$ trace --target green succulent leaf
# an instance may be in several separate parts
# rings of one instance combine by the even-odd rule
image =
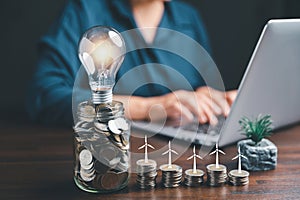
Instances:
[[[255,144],[259,143],[262,139],[271,135],[273,130],[272,125],[273,121],[271,119],[271,115],[264,115],[264,116],[260,114],[258,117],[253,120],[250,119],[246,117],[242,117],[239,121],[239,123],[241,127],[240,132],[241,130],[242,134],[246,135],[247,138],[252,139],[252,140]]]

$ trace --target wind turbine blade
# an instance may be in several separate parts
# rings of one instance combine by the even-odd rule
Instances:
[[[241,157],[248,160],[249,159],[245,156],[244,155],[240,155]]]
[[[203,159],[201,156],[197,155],[194,156],[198,157],[196,158]]]
[[[145,146],[145,144],[139,147],[138,148],[139,150],[144,148]]]
[[[217,150],[224,155],[226,154],[221,150]]]
[[[216,149],[215,151],[212,152],[208,155],[212,155],[216,153]]]
[[[164,155],[170,152],[169,151],[168,149],[166,152],[162,153],[162,155]]]
[[[188,160],[192,159],[194,156],[193,154],[192,156],[191,156],[188,158],[186,159]]]
[[[239,156],[238,154],[237,156],[236,156],[233,158],[231,159],[233,160],[237,159]]]
[[[147,146],[153,149],[155,149],[152,145],[148,144],[147,145]]]
[[[172,150],[170,150],[171,152],[177,155],[179,154],[175,151],[173,150]]]

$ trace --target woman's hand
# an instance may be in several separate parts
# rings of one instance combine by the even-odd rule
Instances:
[[[163,108],[165,108],[165,112],[168,117],[172,119],[181,118],[185,120],[191,121],[194,117],[198,118],[200,123],[206,123],[208,122],[214,125],[218,123],[217,116],[222,115],[227,116],[229,113],[231,104],[234,100],[236,95],[236,91],[224,92],[219,91],[209,87],[201,87],[194,91],[189,91],[181,90],[162,96],[164,99],[162,105]]]
[[[177,120],[192,121],[196,117],[200,123],[206,123],[208,122],[213,125],[218,123],[217,116],[221,115],[228,116],[230,109],[230,107],[236,96],[237,92],[236,90],[225,92],[219,91],[209,87],[201,87],[194,91],[179,90],[162,96],[154,97],[149,97],[145,98],[143,97],[127,96],[129,97],[121,96],[116,96],[115,100],[119,100],[124,103],[126,116],[131,119],[135,119],[162,120],[170,119],[173,120]]]

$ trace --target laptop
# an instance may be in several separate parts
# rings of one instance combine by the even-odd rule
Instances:
[[[272,117],[274,130],[275,129],[300,121],[300,19],[275,19],[269,21],[265,26],[262,32],[249,63],[238,90],[238,94],[236,99],[226,120],[220,115],[218,126],[201,125],[196,121],[190,124],[180,127],[169,125],[164,122],[158,123],[142,121],[134,121],[131,126],[135,129],[144,131],[150,134],[159,134],[193,143],[209,146],[214,145],[217,141],[220,146],[224,146],[235,142],[246,137],[240,133],[240,126],[238,122],[244,116],[254,118],[261,114],[270,114]]]

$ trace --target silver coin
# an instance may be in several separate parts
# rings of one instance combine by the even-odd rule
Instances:
[[[117,165],[120,161],[121,158],[120,157],[117,157],[113,158],[113,159],[109,161],[109,165],[112,166],[113,166]]]
[[[146,163],[144,159],[141,159],[139,160],[135,163],[139,166],[145,167],[152,166],[150,167],[155,166],[155,168],[157,164],[156,161],[152,160],[153,159],[148,159],[148,160]]]
[[[87,166],[91,163],[93,158],[92,154],[89,150],[85,149],[81,151],[79,155],[79,158],[81,165]]]
[[[229,176],[230,175],[234,177],[241,177],[239,178],[248,177],[249,176],[249,172],[244,170],[241,170],[240,174],[238,171],[239,170],[232,170],[229,172]]]
[[[94,163],[92,162],[88,165],[82,165],[84,164],[80,163],[81,168],[85,169],[86,170],[92,169],[94,167]]]
[[[94,175],[95,173],[95,169],[94,168],[87,170],[86,170],[82,168],[80,170],[80,174],[81,176],[90,177]]]
[[[115,123],[118,129],[120,129],[124,131],[127,131],[129,128],[129,126],[127,122],[124,118],[117,118],[116,120],[115,118]]]
[[[181,186],[180,185],[180,183],[173,184],[169,184],[163,183],[163,186],[167,188],[173,188]]]
[[[120,137],[122,145],[122,149],[129,149],[129,143],[127,139],[125,139],[124,135],[120,135]]]
[[[91,182],[89,181],[95,180],[93,179],[97,176],[95,174],[91,176],[86,176],[81,174],[80,177],[81,175],[82,180],[86,182]]]
[[[80,112],[85,114],[88,115],[95,115],[95,108],[93,106],[89,105],[80,105],[79,110]]]
[[[115,134],[120,135],[122,132],[122,130],[120,130],[115,121],[116,120],[110,120],[108,123],[108,127],[111,132]]]
[[[129,166],[128,162],[120,162],[115,166],[112,168],[118,170],[116,171],[124,172],[128,171],[129,167]]]
[[[93,168],[89,170],[86,170],[82,168],[80,170],[80,175],[83,180],[87,182],[92,181],[95,177],[95,170]]]
[[[185,178],[184,183],[186,186],[193,187],[198,187],[202,185],[203,185],[204,182],[203,177],[200,178],[196,180],[192,180],[187,178]]]
[[[148,177],[140,176],[137,177],[137,181],[141,183],[146,183],[154,181],[156,179],[157,173],[152,177]]]
[[[189,169],[185,171],[185,174],[189,176],[194,176],[192,177],[196,176],[195,177],[203,176],[204,174],[204,172],[202,170],[198,169],[197,168],[195,173],[193,170],[194,169]]]
[[[74,131],[75,133],[84,132],[92,132],[88,130],[88,129],[80,127],[76,127],[76,129],[74,126]]]
[[[82,124],[87,123],[84,121],[79,121],[75,124],[74,129],[82,126]]]
[[[215,172],[223,172],[225,170],[226,171],[227,170],[226,166],[219,164],[219,166],[218,168],[215,164],[211,164],[206,167],[207,169],[207,170]]]
[[[95,127],[100,130],[103,131],[109,131],[107,126],[108,125],[104,123],[94,122]]]
[[[112,138],[115,142],[120,144],[121,146],[122,144],[122,142],[121,135],[114,134],[113,133]]]
[[[81,127],[84,128],[88,129],[93,127],[91,122],[86,122],[82,124]],[[93,120],[94,122],[94,119]]]
[[[82,121],[91,123],[92,122],[95,120],[94,117],[88,116],[86,117],[82,116],[77,117]]]
[[[171,164],[170,166],[167,164],[162,165],[160,166],[160,170],[165,171],[170,171],[171,172],[172,171],[177,172],[178,171],[182,171],[182,167],[178,166],[179,165]]]
[[[141,179],[152,179],[156,177],[158,173],[157,172],[155,169],[154,171],[145,173],[138,173],[137,176]]]

